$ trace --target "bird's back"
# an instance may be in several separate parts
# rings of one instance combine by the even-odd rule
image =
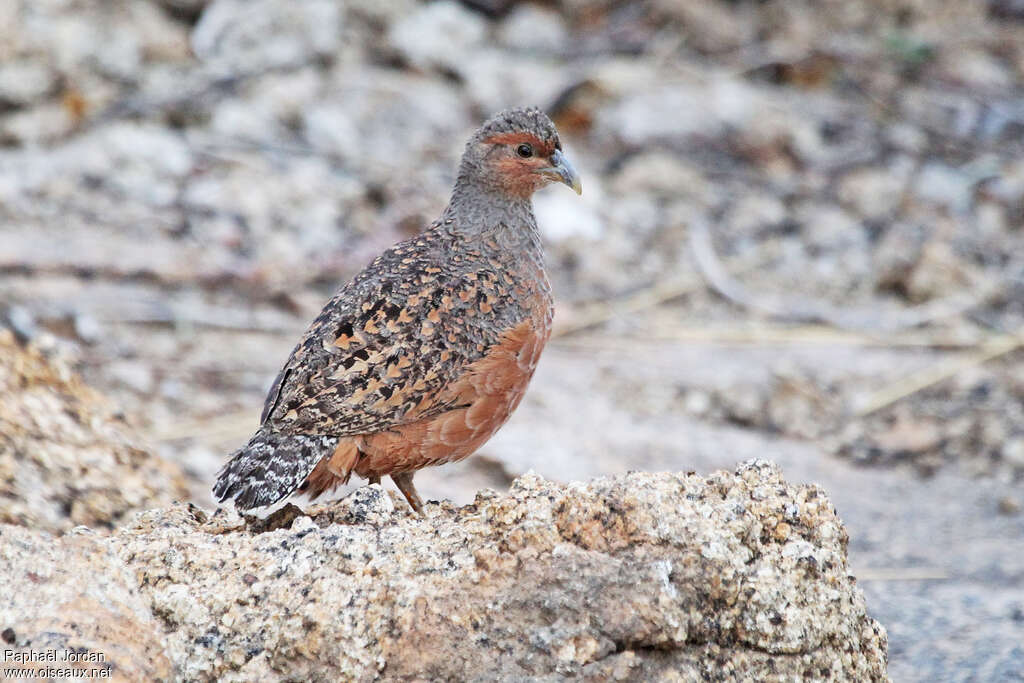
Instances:
[[[552,298],[534,225],[515,226],[519,237],[499,233],[468,239],[440,221],[421,235],[396,245],[379,256],[331,299],[294,349],[269,394],[264,409],[263,428],[274,432],[348,436],[386,429],[441,412],[448,407],[438,400],[445,387],[457,380],[464,367],[485,356],[505,332],[527,319],[542,332],[551,326]]]

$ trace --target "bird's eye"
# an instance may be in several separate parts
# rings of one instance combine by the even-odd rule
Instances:
[[[516,151],[519,156],[523,158],[528,158],[533,156],[533,149],[531,145],[524,143],[517,147]]]

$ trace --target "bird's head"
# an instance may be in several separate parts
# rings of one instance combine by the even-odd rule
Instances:
[[[557,131],[548,116],[536,108],[518,108],[506,110],[489,119],[473,136],[467,145],[460,168],[460,180],[469,181],[511,198],[528,198],[538,189],[552,182],[561,182],[581,194],[581,182],[577,173],[562,151]]]

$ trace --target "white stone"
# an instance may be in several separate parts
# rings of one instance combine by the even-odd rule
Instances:
[[[564,21],[558,13],[548,8],[533,4],[517,4],[500,25],[497,32],[500,42],[506,47],[518,51],[557,52],[563,49],[567,43],[568,36]]]
[[[915,181],[914,186],[915,193],[921,198],[950,208],[956,211],[966,211],[969,207],[973,192],[973,185],[976,181],[975,177],[940,162],[929,162],[922,169]]]
[[[470,58],[470,50],[483,42],[487,32],[486,22],[481,16],[450,0],[442,1],[423,5],[391,27],[387,37],[391,46],[412,64],[420,68],[440,67],[455,70],[466,60]]]
[[[337,51],[340,45],[343,22],[341,5],[329,0],[292,0],[288,2],[273,0],[214,0],[203,12],[192,34],[193,50],[199,59],[226,71],[243,73],[303,64],[320,55],[329,55]]]

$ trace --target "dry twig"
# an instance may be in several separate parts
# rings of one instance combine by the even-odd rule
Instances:
[[[1001,283],[972,288],[970,293],[952,296],[899,310],[880,311],[876,308],[864,309],[845,309],[802,297],[779,297],[772,299],[755,295],[734,278],[722,263],[714,249],[708,223],[698,219],[689,226],[690,243],[698,268],[710,286],[722,296],[747,309],[757,311],[773,318],[797,322],[820,322],[845,330],[877,333],[911,328],[960,315],[985,303],[1003,291]]]
[[[616,317],[656,307],[673,299],[695,292],[705,287],[704,281],[691,273],[679,277],[658,282],[649,287],[612,302],[595,302],[584,306],[572,312],[564,324],[556,320],[552,338],[562,337],[598,325]],[[725,266],[731,273],[740,274],[750,271],[765,263],[769,257],[762,250],[752,254],[732,260]]]
[[[855,415],[860,417],[872,414],[900,400],[950,378],[967,369],[1006,355],[1024,347],[1024,329],[1015,334],[1001,335],[990,340],[983,344],[978,351],[969,355],[943,359],[919,371],[906,376],[870,395],[856,408]]]

